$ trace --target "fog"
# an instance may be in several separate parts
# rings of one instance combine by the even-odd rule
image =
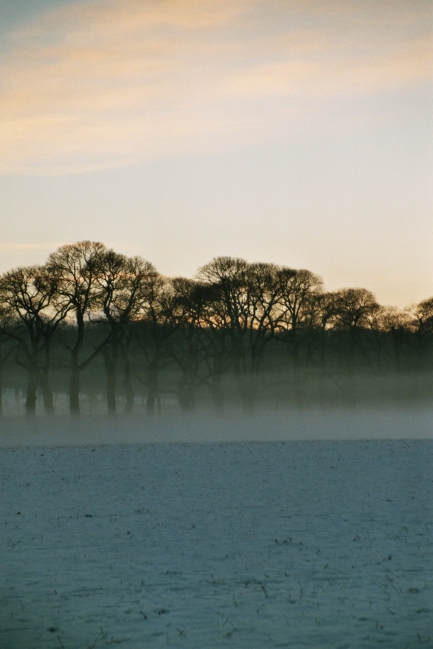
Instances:
[[[151,417],[143,415],[119,416],[112,418],[102,415],[85,415],[75,418],[65,415],[50,417],[39,416],[29,420],[23,417],[3,417],[0,421],[0,446],[4,448],[19,446],[66,446],[112,444],[199,443],[224,442],[240,442],[341,440],[433,439],[433,409],[426,402],[416,406],[383,405],[334,408],[317,407],[285,409],[273,411],[262,408],[249,415],[234,412],[218,416],[209,411],[203,411],[192,414],[182,414],[175,411]]]

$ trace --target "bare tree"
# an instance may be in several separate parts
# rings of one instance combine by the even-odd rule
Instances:
[[[229,369],[230,361],[228,352],[227,331],[224,327],[220,328],[218,320],[215,316],[215,303],[220,297],[219,290],[214,285],[195,280],[179,277],[172,280],[174,292],[173,301],[173,317],[177,326],[171,350],[174,359],[181,370],[181,375],[179,383],[179,402],[182,409],[187,410],[194,408],[196,394],[200,386],[207,386],[210,390],[214,407],[217,413],[221,413],[224,405],[224,392],[222,388],[222,376]]]
[[[102,348],[102,352],[104,357],[107,381],[107,404],[109,414],[116,414],[116,396],[117,368],[119,353],[123,361],[124,377],[124,385],[126,397],[125,412],[130,413],[133,407],[134,396],[132,387],[128,348],[131,339],[129,326],[132,320],[136,319],[147,303],[149,284],[152,284],[157,275],[155,268],[149,262],[137,257],[130,258],[110,250],[104,250],[99,255],[97,272],[95,278],[98,294],[98,304],[108,324],[110,331],[110,336]]]
[[[220,291],[218,286],[196,281],[193,301],[196,305],[194,309],[200,332],[199,342],[202,353],[203,371],[201,378],[202,383],[207,386],[210,391],[214,409],[217,414],[223,414],[226,396],[223,385],[223,377],[228,371],[231,365],[230,342],[230,334],[228,328],[224,327],[216,316],[218,309],[214,309],[220,298]]]
[[[140,313],[140,319],[134,324],[135,337],[144,357],[144,367],[145,379],[139,376],[139,380],[145,383],[147,391],[146,411],[148,415],[154,415],[155,406],[160,406],[159,373],[173,362],[171,352],[170,342],[175,329],[175,321],[173,317],[173,286],[169,280],[159,275],[155,275],[149,279],[146,289],[146,299]]]
[[[421,369],[428,365],[427,358],[429,347],[433,340],[433,297],[422,301],[408,310],[411,320],[411,328],[415,335],[417,358],[417,367]]]
[[[388,306],[383,309],[382,313],[383,321],[383,325],[386,331],[391,335],[395,372],[400,373],[402,369],[402,364],[401,360],[403,355],[404,344],[407,343],[410,330],[410,317],[407,310],[401,310],[395,307]]]
[[[251,264],[242,259],[235,259],[228,257],[220,257],[214,259],[208,264],[199,269],[197,277],[203,283],[213,287],[213,299],[208,317],[217,327],[226,331],[230,342],[230,352],[233,370],[244,409],[248,411],[254,407],[257,393],[257,379],[266,346],[271,338],[274,330],[273,310],[279,294],[279,287],[275,280],[276,269],[275,265],[258,263]]]
[[[0,418],[3,414],[3,389],[5,368],[6,362],[11,351],[11,347],[6,346],[8,341],[1,337],[0,340]],[[0,322],[0,337],[2,333],[2,325]]]
[[[361,332],[369,326],[369,318],[378,311],[379,306],[372,292],[363,288],[348,288],[336,292],[335,311],[335,329],[347,333],[347,367],[349,371],[353,371],[356,358],[357,351],[362,351]]]
[[[335,316],[335,294],[332,292],[318,292],[313,295],[311,302],[311,321],[314,332],[318,335],[319,345],[319,358],[318,363],[322,379],[326,371],[327,359],[327,338],[332,326],[333,320]]]
[[[71,415],[79,415],[80,411],[79,397],[81,373],[87,368],[100,352],[106,341],[104,340],[83,358],[82,354],[86,331],[86,326],[90,321],[90,314],[98,307],[98,286],[96,281],[99,270],[99,261],[101,254],[107,250],[104,244],[97,242],[83,241],[74,244],[62,246],[55,252],[50,255],[47,264],[48,269],[59,278],[57,294],[57,302],[61,305],[66,305],[74,325],[72,342],[66,341],[65,343],[70,355],[69,406]]]
[[[171,352],[175,362],[181,370],[181,374],[178,385],[178,398],[180,407],[183,411],[194,410],[197,391],[203,381],[201,373],[204,360],[204,350],[201,333],[201,322],[203,307],[202,293],[198,282],[181,277],[175,277],[171,282],[173,289],[173,322],[176,326]]]
[[[367,316],[367,326],[371,334],[366,336],[368,342],[369,342],[375,353],[376,359],[376,368],[379,373],[383,371],[383,361],[385,344],[387,339],[388,333],[386,312],[386,308],[377,304],[377,308],[372,310]]]
[[[317,298],[321,294],[323,283],[320,277],[305,269],[294,269],[286,267],[279,267],[277,273],[278,297],[274,312],[274,326],[277,333],[277,340],[287,345],[290,351],[293,361],[294,395],[297,402],[301,403],[303,396],[303,384],[306,380],[305,371],[303,377],[301,371],[301,351],[303,343],[307,349],[307,340],[311,335],[315,315],[314,310],[318,305]]]
[[[4,380],[6,373],[7,362],[15,349],[14,342],[9,336],[10,330],[10,323],[9,308],[8,304],[4,304],[0,298],[0,416],[3,416],[3,394]]]
[[[309,320],[313,303],[322,290],[323,283],[320,277],[305,269],[297,270],[280,266],[277,273],[277,278],[279,287],[277,307],[275,316],[277,328],[280,334],[280,339],[289,344],[293,359],[296,374],[300,368],[300,353],[301,337],[307,330],[306,326]]]
[[[41,386],[46,414],[52,414],[54,410],[52,393],[49,384],[50,355],[52,338],[58,326],[66,317],[69,306],[67,302],[58,300],[59,280],[58,274],[45,266],[33,266],[15,269],[6,273],[0,278],[0,308],[3,323],[2,334],[16,343],[16,362],[27,371],[27,380],[26,413],[31,416],[35,414],[37,386]]]

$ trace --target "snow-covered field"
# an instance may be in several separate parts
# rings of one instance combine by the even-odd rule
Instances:
[[[359,649],[382,645],[397,649],[433,646],[433,440],[391,440],[117,444],[85,446],[3,448],[0,457],[1,508],[0,561],[0,648],[5,649],[84,649],[118,645],[132,649],[160,647],[269,649],[273,647]]]

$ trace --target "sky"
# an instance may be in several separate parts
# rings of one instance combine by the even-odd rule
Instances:
[[[360,286],[372,290],[382,304],[404,306],[433,296],[433,4],[426,0],[35,0],[0,0],[0,273],[19,265],[41,263],[60,245],[86,239],[100,241],[126,254],[144,256],[163,274],[193,276],[198,268],[220,254],[308,269],[322,276],[327,290]]]

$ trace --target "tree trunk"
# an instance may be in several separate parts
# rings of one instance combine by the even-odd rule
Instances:
[[[183,412],[191,411],[195,409],[196,385],[194,379],[186,373],[181,378],[180,383],[179,381],[178,399],[180,407]]]
[[[50,388],[49,383],[50,355],[50,340],[49,336],[45,336],[45,343],[44,364],[40,373],[39,379],[42,392],[43,396],[45,415],[50,416],[54,415],[54,409],[53,394]]]
[[[157,371],[155,367],[151,367],[149,370],[148,381],[148,392],[146,404],[146,410],[147,414],[152,416],[154,413],[157,400],[158,378]]]
[[[255,410],[257,394],[257,386],[253,375],[248,373],[239,373],[236,377],[243,410],[247,414],[251,413]]]
[[[37,390],[38,382],[38,370],[34,367],[30,367],[28,371],[27,390],[25,407],[26,415],[31,417],[35,415],[36,407]]]
[[[303,384],[301,372],[299,365],[295,364],[293,374],[293,390],[295,402],[296,407],[301,408],[304,404],[304,399]]]
[[[125,393],[126,399],[125,408],[124,410],[125,414],[131,414],[133,410],[134,400],[134,393],[132,385],[131,374],[131,370],[129,361],[128,350],[126,349],[122,349],[122,353],[124,374],[123,385]]]
[[[78,416],[80,413],[79,395],[80,387],[80,369],[78,363],[78,359],[73,357],[71,371],[69,389],[69,404],[70,414],[73,416]]]
[[[356,361],[356,357],[358,338],[358,332],[356,327],[350,327],[348,335],[348,355],[347,359],[348,363],[348,370],[349,374],[353,374],[355,370]]]
[[[48,370],[43,370],[40,375],[40,383],[42,391],[43,397],[45,414],[48,416],[52,416],[54,413],[54,409],[53,394],[49,386],[48,375]]]
[[[326,340],[325,338],[326,334],[324,330],[321,330],[319,334],[319,370],[318,374],[319,388],[319,398],[322,403],[326,398],[325,394],[326,394],[325,388],[326,382]]]
[[[115,354],[106,347],[103,350],[103,354],[104,358],[107,384],[107,405],[108,413],[111,417],[116,415],[116,363]]]
[[[211,380],[211,385],[210,385],[212,400],[213,407],[217,415],[221,415],[224,410],[224,406],[225,396],[223,391],[221,387],[221,376],[214,376]]]
[[[292,330],[293,335],[292,350],[295,373],[296,374],[298,374],[300,369],[299,342],[297,336],[296,331]]]
[[[395,328],[391,328],[394,349],[395,361],[395,370],[398,374],[399,373],[401,372],[400,349],[400,344],[399,335]]]
[[[300,356],[299,351],[299,342],[297,336],[295,331],[292,345],[293,363],[293,377],[294,393],[295,405],[299,408],[303,406],[304,400],[302,379],[301,370]]]

